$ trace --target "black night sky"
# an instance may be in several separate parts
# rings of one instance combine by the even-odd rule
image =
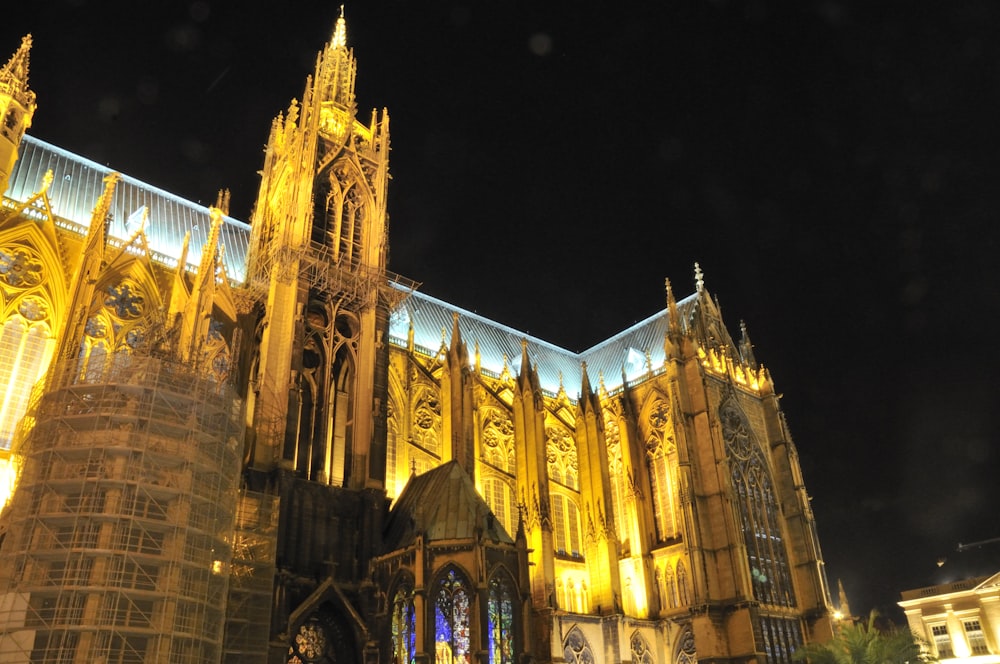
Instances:
[[[1000,537],[1000,451],[998,447],[1000,282],[995,259],[999,246],[1000,5],[988,0],[937,2],[670,0],[615,3],[367,0],[347,5],[348,39],[357,57],[359,115],[367,121],[372,107],[389,107],[392,142],[390,201],[392,270],[423,283],[422,291],[578,352],[665,307],[664,277],[681,297],[694,289],[693,264],[699,262],[733,333],[745,319],[759,360],[771,369],[801,458],[831,581],[842,579],[856,614],[875,607],[901,618],[894,604],[901,590],[1000,569],[1000,542],[959,554],[956,544]],[[335,4],[292,0],[257,10],[252,3],[53,0],[39,7],[30,3],[0,23],[0,59],[5,60],[28,31],[34,35],[30,82],[39,99],[31,134],[187,198],[210,204],[221,187],[232,189],[232,216],[249,219],[271,119],[300,96],[318,50],[329,40],[340,9]]]

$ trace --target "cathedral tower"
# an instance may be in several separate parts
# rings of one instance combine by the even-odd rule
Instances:
[[[258,331],[260,350],[254,385],[254,421],[257,431],[252,464],[262,471],[278,466],[294,470],[297,476],[326,485],[360,488],[384,485],[383,457],[385,384],[376,380],[376,372],[384,373],[388,309],[386,305],[386,200],[389,142],[388,115],[373,112],[368,126],[358,121],[354,93],[356,62],[346,43],[346,23],[341,15],[331,41],[318,56],[314,75],[307,80],[301,104],[293,100],[286,115],[275,118],[267,146],[261,185],[252,224],[249,279],[267,301]]]

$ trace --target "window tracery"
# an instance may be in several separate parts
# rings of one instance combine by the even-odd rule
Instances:
[[[396,592],[393,600],[391,629],[392,634],[393,661],[397,664],[414,664],[416,655],[416,620],[413,599],[413,587],[408,581],[400,585]]]
[[[644,637],[637,631],[633,633],[630,643],[632,657],[631,658],[632,664],[654,664],[655,661],[648,644]]]
[[[4,396],[0,397],[0,449],[10,449],[18,423],[25,412],[32,387],[44,371],[45,357],[52,331],[45,320],[32,320],[16,313],[6,321],[0,329],[0,384],[5,386]]]
[[[497,573],[490,580],[488,595],[488,648],[490,664],[513,664],[515,648],[514,643],[514,609],[512,585],[504,573]]]
[[[678,638],[673,661],[679,664],[697,664],[697,660],[695,644],[692,630],[690,626],[686,624],[683,628]]]
[[[579,490],[578,478],[578,464],[576,443],[569,431],[560,426],[548,426],[546,430],[546,436],[547,466],[549,478],[571,489]]]
[[[582,555],[581,544],[581,525],[577,505],[571,497],[560,493],[552,493],[551,498],[553,536],[556,553],[578,557]]]
[[[514,427],[510,415],[506,410],[490,405],[480,407],[484,461],[496,468],[510,474],[515,473]]]
[[[464,581],[454,569],[451,569],[438,580],[434,599],[435,655],[435,664],[470,664],[470,594]]]
[[[0,247],[0,279],[13,288],[26,289],[40,284],[43,278],[43,267],[42,262],[35,254],[24,247],[18,246]]]
[[[578,627],[573,627],[568,634],[564,642],[564,659],[569,664],[594,664],[595,660],[592,650],[587,640]]]
[[[679,534],[678,493],[678,468],[677,451],[673,431],[672,417],[669,403],[662,399],[658,398],[651,403],[646,418],[647,433],[646,438],[647,463],[649,468],[650,486],[657,540],[661,542],[676,538]]]
[[[508,482],[501,477],[495,475],[483,477],[483,488],[486,501],[494,515],[501,523],[508,534],[513,535],[516,531],[518,514],[514,491]]]
[[[793,606],[795,602],[788,567],[788,561],[779,520],[779,510],[767,462],[744,414],[734,402],[728,400],[719,410],[727,452],[730,459],[730,469],[733,485],[736,492],[739,514],[743,524],[744,541],[747,551],[754,596],[759,601],[778,606]]]
[[[442,424],[440,400],[436,388],[422,384],[415,392],[412,402],[412,440],[417,446],[439,458]]]

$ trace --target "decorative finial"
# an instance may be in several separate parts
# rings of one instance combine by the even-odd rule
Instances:
[[[340,10],[340,15],[337,21],[332,42],[332,46],[335,48],[346,48],[347,41],[346,36],[346,22],[344,12],[344,5],[341,3]]]
[[[704,275],[702,271],[698,262],[695,262],[694,267],[695,271],[695,275],[696,289],[699,293],[703,291],[704,287]]]

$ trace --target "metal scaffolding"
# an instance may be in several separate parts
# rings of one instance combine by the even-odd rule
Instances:
[[[221,662],[228,587],[231,572],[243,432],[242,404],[230,387],[189,372],[183,365],[152,357],[115,355],[104,370],[80,376],[75,361],[55,368],[47,388],[28,416],[34,424],[21,444],[22,474],[7,517],[8,529],[0,554],[0,663],[204,664]]]
[[[226,628],[223,660],[224,664],[266,664],[267,660],[278,523],[278,497],[244,490],[240,495],[236,514],[233,551],[227,607]]]

